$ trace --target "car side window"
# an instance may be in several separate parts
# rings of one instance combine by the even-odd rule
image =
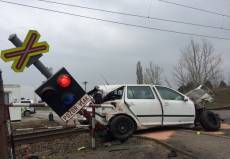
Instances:
[[[169,100],[184,100],[184,96],[183,96],[177,92],[171,89],[164,87],[160,86],[156,86],[156,88],[158,91],[162,99]]]
[[[149,86],[128,86],[127,89],[127,98],[130,99],[153,99],[155,98],[151,89]]]

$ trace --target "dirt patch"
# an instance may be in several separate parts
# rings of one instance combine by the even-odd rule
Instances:
[[[230,124],[226,123],[222,123],[221,125],[221,129],[230,129]]]
[[[41,142],[30,144],[17,146],[16,149],[17,158],[22,158],[29,155],[37,155],[41,159],[77,159],[75,158],[82,159],[115,159],[119,158],[120,159],[129,159],[127,158],[136,159],[141,159],[139,158],[148,159],[170,159],[169,155],[172,155],[174,159],[188,159],[190,158],[179,153],[173,152],[169,149],[159,144],[154,141],[141,138],[137,137],[133,137],[127,140],[126,142],[122,143],[115,141],[105,143],[101,138],[98,138],[96,143],[97,149],[93,151],[90,147],[90,138],[89,133],[80,133],[66,137],[60,138],[49,141]]]
[[[81,152],[69,154],[67,157],[69,159],[73,159],[77,158],[82,159],[111,159],[129,159],[127,158],[136,159],[168,159],[172,157],[169,157],[170,154],[174,153],[175,156],[172,158],[176,159],[185,159],[190,157],[188,157],[178,153],[173,152],[165,147],[153,141],[144,139],[142,138],[134,137],[132,138],[131,138],[123,144],[117,145],[116,144],[109,147],[105,147],[102,145],[95,151],[91,150],[87,152]]]
[[[139,136],[144,136],[150,138],[161,140],[167,140],[176,133],[174,130],[165,130],[167,131],[163,130],[165,131],[154,132],[146,133],[142,135]]]

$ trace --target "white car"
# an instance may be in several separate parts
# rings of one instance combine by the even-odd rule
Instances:
[[[33,104],[35,102],[33,100],[29,99],[21,99],[20,103],[28,104],[29,106],[27,107],[23,107],[22,110],[22,115],[26,117],[30,116],[32,114],[36,113],[36,111],[34,107],[31,107],[30,104]]]
[[[164,86],[156,85],[106,85],[102,86],[98,86],[96,90],[89,93],[95,98],[102,97],[101,102],[102,100],[102,107],[96,109],[96,121],[102,125],[106,127],[106,128],[112,136],[120,140],[124,140],[133,134],[135,130],[149,128],[158,126],[177,125],[181,125],[194,124],[198,119],[201,124],[206,130],[218,130],[220,127],[220,121],[218,117],[213,113],[204,109],[199,107],[199,110],[197,110],[194,103],[190,98],[183,94],[173,89]],[[101,100],[95,99],[96,102]]]

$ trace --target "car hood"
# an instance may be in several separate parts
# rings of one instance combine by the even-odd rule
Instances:
[[[99,89],[100,90],[103,92],[103,95],[106,95],[111,92],[125,85],[99,85],[97,86]]]

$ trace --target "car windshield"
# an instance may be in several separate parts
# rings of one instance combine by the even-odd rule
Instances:
[[[124,90],[124,86],[120,87],[117,89],[111,92],[104,97],[104,103],[106,101],[117,100],[122,99],[123,94]]]

